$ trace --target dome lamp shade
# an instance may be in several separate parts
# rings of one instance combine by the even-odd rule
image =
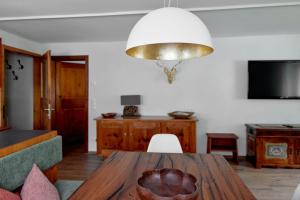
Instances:
[[[210,34],[205,24],[197,16],[190,12],[180,8],[170,7],[165,7],[152,11],[140,19],[132,29],[127,42],[126,54],[133,57],[152,60],[184,60],[204,56],[210,54],[214,51]]]

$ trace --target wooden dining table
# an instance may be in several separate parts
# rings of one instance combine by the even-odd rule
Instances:
[[[221,155],[203,154],[193,154],[189,153],[179,154],[157,153],[135,152],[115,152],[110,156],[104,162],[83,184],[70,198],[72,200],[114,200],[118,199],[135,200],[141,200],[138,195],[136,189],[137,181],[144,171],[148,170],[166,168],[174,168],[191,174],[197,178],[197,185],[199,189],[198,200],[251,200],[256,199],[240,178],[234,171],[226,160]]]

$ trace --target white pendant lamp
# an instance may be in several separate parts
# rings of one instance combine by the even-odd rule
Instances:
[[[213,47],[210,34],[206,26],[197,16],[190,12],[183,9],[171,7],[160,8],[149,13],[140,19],[133,28],[129,36],[127,44],[126,53],[130,56],[138,58],[154,60],[184,60],[204,56],[213,52]]]

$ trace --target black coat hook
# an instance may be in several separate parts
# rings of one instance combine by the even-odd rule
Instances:
[[[10,70],[12,69],[12,65],[9,64],[7,59],[6,58],[7,69]]]
[[[18,80],[18,76],[16,75],[14,69],[12,72],[13,78],[14,76],[13,80]]]
[[[20,65],[18,69],[23,70],[24,69],[24,65],[21,64],[21,60],[19,58],[18,60],[18,64]]]

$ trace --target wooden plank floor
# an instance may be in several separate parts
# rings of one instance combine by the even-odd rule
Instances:
[[[233,164],[235,163],[230,163],[233,168],[238,174],[253,193],[258,200],[287,200],[291,199],[293,193],[297,185],[300,184],[300,169],[283,169],[267,168],[257,169],[253,168],[249,162],[243,161],[239,165]],[[101,165],[102,159],[95,154],[91,153],[87,154],[80,150],[65,153],[63,161],[59,164],[59,171],[58,178],[61,179],[79,180],[83,180],[89,177],[93,171]]]
[[[84,153],[84,151],[82,147],[76,148],[78,149],[68,151],[64,151],[63,161],[59,164],[58,169],[58,179],[77,180],[84,180],[88,178],[91,174],[94,171],[100,166],[102,162],[102,158],[98,156],[94,153]]]
[[[269,168],[255,169],[248,161],[242,161],[239,166],[232,163],[230,164],[238,174],[253,193],[258,200],[290,200],[298,184],[300,184],[300,169],[291,169]]]

